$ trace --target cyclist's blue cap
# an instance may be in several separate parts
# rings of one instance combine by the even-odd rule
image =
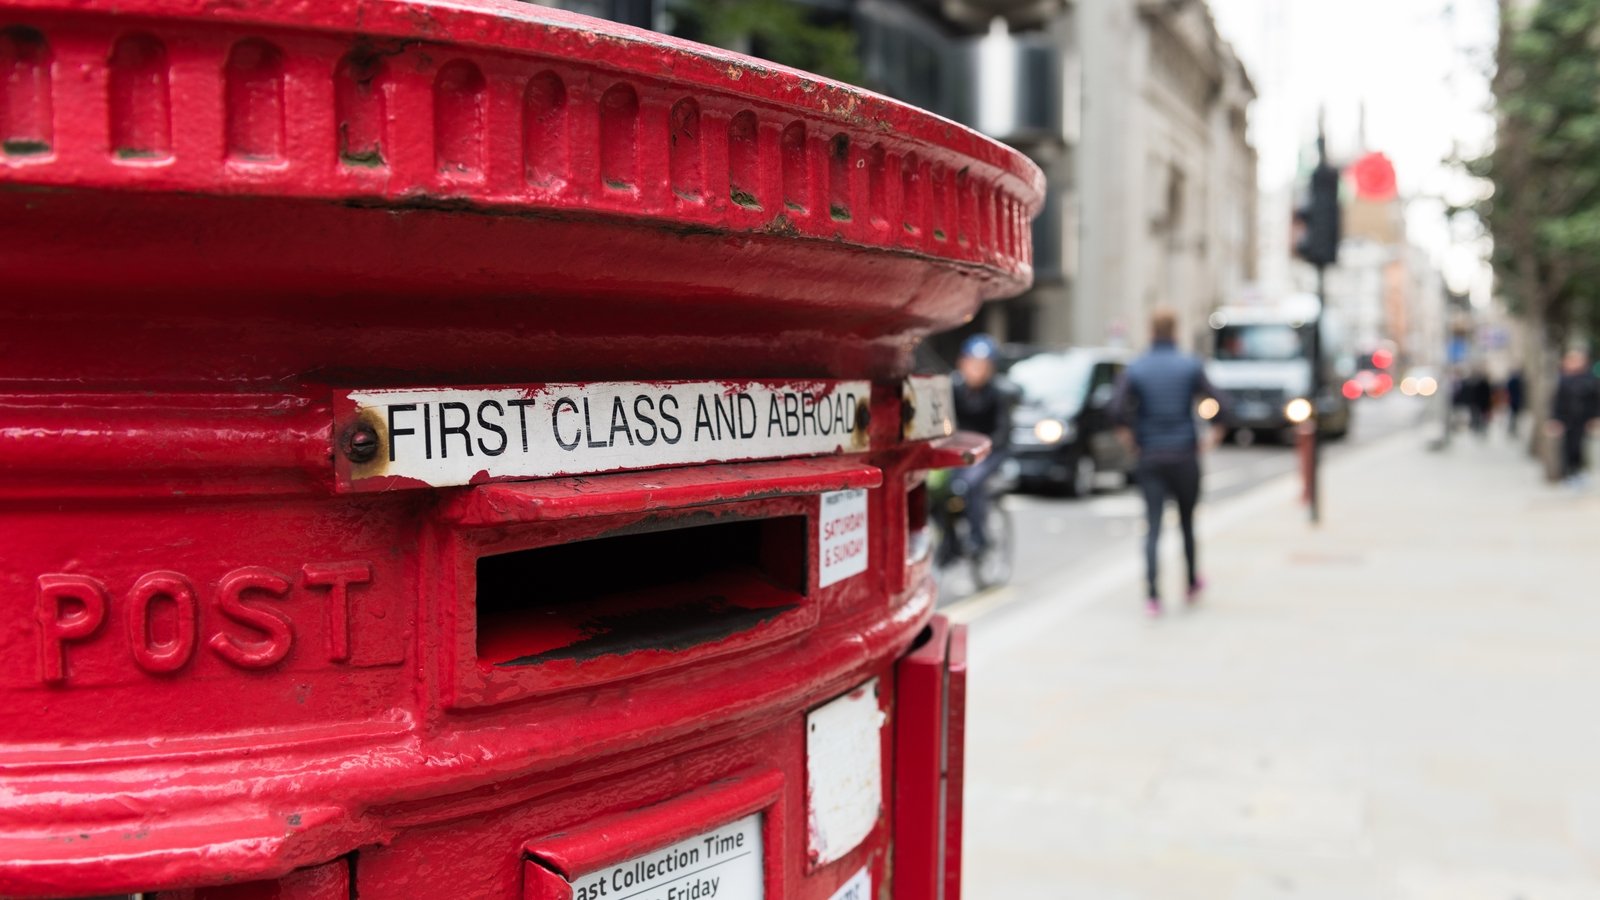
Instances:
[[[963,342],[960,352],[960,356],[980,359],[991,359],[996,356],[999,348],[997,342],[989,335],[980,333],[970,336]]]

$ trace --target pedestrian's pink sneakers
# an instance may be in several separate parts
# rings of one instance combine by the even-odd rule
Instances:
[[[1153,619],[1158,618],[1162,615],[1162,607],[1159,598],[1152,598],[1147,599],[1146,606],[1146,612],[1148,617]]]
[[[1188,588],[1185,599],[1188,606],[1192,607],[1198,604],[1205,587],[1205,583],[1204,579],[1197,578]]]

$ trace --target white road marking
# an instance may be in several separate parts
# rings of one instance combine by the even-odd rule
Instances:
[[[1099,497],[1089,501],[1088,512],[1095,517],[1121,517],[1144,516],[1144,503],[1142,497],[1132,493],[1114,496]]]
[[[1204,471],[1202,475],[1202,494],[1221,493],[1245,483],[1260,480],[1262,474],[1250,466],[1239,466],[1218,471]]]
[[[1019,509],[1053,507],[1058,506],[1061,501],[1050,498],[1028,494],[1012,493],[1005,496],[1004,502],[1007,506],[1011,506]]]
[[[993,609],[1005,606],[1015,601],[1018,595],[1015,589],[1009,586],[1001,586],[971,594],[941,608],[940,613],[946,616],[953,622],[960,624],[970,623],[982,617]]]

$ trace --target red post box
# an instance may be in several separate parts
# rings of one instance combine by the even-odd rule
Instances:
[[[935,616],[918,497],[922,471],[972,458],[984,443],[952,432],[946,380],[906,377],[919,338],[967,319],[982,299],[1020,290],[1030,278],[1027,222],[1041,201],[1042,176],[1025,158],[950,123],[865,92],[738,56],[545,9],[495,0],[214,3],[143,0],[0,1],[0,304],[6,350],[0,357],[0,705],[0,896],[299,899],[455,896],[544,900],[810,900],[958,895],[963,636]]]

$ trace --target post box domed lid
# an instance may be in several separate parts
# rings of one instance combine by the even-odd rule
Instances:
[[[753,301],[819,296],[842,310],[917,306],[930,324],[954,325],[979,298],[1019,293],[1031,282],[1029,220],[1042,202],[1043,176],[1025,156],[957,124],[870,92],[784,67],[641,30],[508,0],[305,0],[291,4],[251,0],[5,0],[0,5],[0,59],[9,69],[8,110],[0,125],[0,183],[6,188],[0,255],[25,286],[56,291],[291,292],[297,295],[424,294],[441,299],[604,294],[749,296]]]

